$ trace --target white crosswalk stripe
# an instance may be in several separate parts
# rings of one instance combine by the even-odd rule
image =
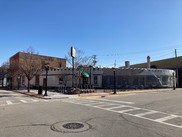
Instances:
[[[114,107],[106,108],[107,110],[111,110],[119,108],[126,107],[125,105],[122,105]]]
[[[107,103],[102,103],[104,104],[94,105],[94,107],[101,107],[113,105],[115,104]]]
[[[10,101],[7,101],[5,102],[9,105],[10,105],[14,104]]]
[[[28,102],[24,100],[20,100],[21,102],[26,103]]]
[[[33,99],[29,98],[31,99],[24,98],[26,99],[22,98],[24,99],[14,99],[8,100],[2,101],[4,100],[0,101],[0,107],[3,106],[13,105],[24,104],[35,103],[42,102],[51,101],[49,100],[37,99]]]
[[[100,99],[88,99],[90,100],[82,99],[73,99],[71,100],[64,100],[63,102],[71,103],[76,104],[82,105],[85,106],[92,107],[96,108],[113,112],[120,113],[127,115],[133,116],[134,117],[141,118],[147,120],[151,120],[149,121],[156,122],[162,124],[179,128],[182,128],[182,122],[181,125],[174,124],[166,122],[169,120],[172,120],[176,118],[178,118],[182,119],[182,116],[175,115],[162,112],[148,109],[131,106],[125,104],[135,104],[132,102],[116,101],[112,100]],[[152,115],[154,116],[154,118],[150,117]],[[162,114],[162,118],[161,116]],[[148,115],[149,117],[147,117]],[[139,112],[136,112],[137,111]]]
[[[157,111],[148,111],[150,112],[141,113],[134,115],[140,117],[151,114],[157,113]]]
[[[119,113],[123,113],[132,111],[140,109],[141,108],[132,108],[134,109],[130,109],[119,111],[117,112]]]
[[[38,100],[32,99],[30,99],[34,102],[40,102]]]
[[[171,119],[179,117],[176,115],[171,115],[169,116],[168,116],[154,120],[158,122],[163,122]]]

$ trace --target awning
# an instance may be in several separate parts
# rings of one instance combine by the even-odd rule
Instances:
[[[85,72],[82,72],[82,77],[87,78],[89,78],[89,73]]]

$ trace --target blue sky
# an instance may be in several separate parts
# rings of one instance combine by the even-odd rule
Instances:
[[[176,48],[179,57],[182,53],[182,0],[0,0],[0,64],[6,61],[17,52],[25,50],[31,46],[40,54],[49,56],[62,57],[64,58],[71,46],[75,47],[85,52],[86,56],[97,55],[98,62],[97,66],[104,66],[113,67],[115,60],[118,67],[124,65],[124,61],[129,60],[133,64],[145,62],[148,55],[151,56],[151,60],[155,60],[174,57],[174,51]]]

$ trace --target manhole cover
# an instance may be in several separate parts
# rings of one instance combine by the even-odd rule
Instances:
[[[85,126],[81,123],[66,123],[68,124],[64,124],[63,127],[67,129],[79,129],[84,127]]]
[[[89,124],[81,122],[75,121],[71,121],[73,122],[60,122],[56,123],[51,126],[51,130],[58,132],[64,132],[62,133],[68,132],[72,132],[70,133],[75,132],[82,132],[87,130],[91,128],[91,126]]]

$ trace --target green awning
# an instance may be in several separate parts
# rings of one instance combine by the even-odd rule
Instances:
[[[86,72],[82,72],[82,77],[89,78],[89,73]]]

